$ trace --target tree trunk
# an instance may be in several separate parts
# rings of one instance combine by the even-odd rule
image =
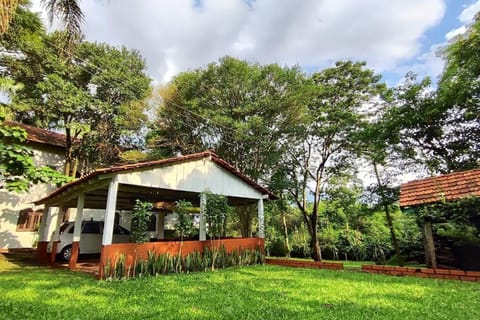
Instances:
[[[315,233],[311,235],[311,243],[312,257],[314,261],[322,261],[322,258],[320,246],[318,241],[318,237],[316,233],[315,231]]]
[[[246,238],[248,237],[252,237],[252,218],[251,207],[247,205],[243,205],[245,206],[240,206],[236,207],[236,211],[239,217],[240,222],[241,226],[241,233],[242,237]]]
[[[311,238],[310,244],[311,252],[312,257],[314,261],[322,261],[321,251],[320,246],[318,241],[317,228],[317,221],[316,217],[312,216],[311,219],[306,219],[306,221]],[[306,213],[303,214],[306,215]]]
[[[426,263],[429,268],[437,268],[437,264],[436,257],[434,241],[433,236],[432,226],[432,222],[430,221],[425,221],[423,227],[424,242],[425,250],[425,255]]]
[[[291,249],[289,244],[288,231],[286,220],[285,213],[283,210],[281,213],[282,219],[282,223],[284,231],[285,240],[285,244],[288,250],[288,255],[286,256],[290,257],[290,253]]]
[[[67,176],[75,176],[73,175],[72,174],[72,170],[74,165],[73,162],[73,143],[72,139],[71,130],[68,128],[66,128],[65,133],[66,137],[65,144],[66,150],[65,157],[65,161],[64,174]]]
[[[377,182],[380,192],[381,200],[383,204],[384,209],[386,216],[387,223],[390,233],[391,240],[394,247],[395,252],[399,266],[404,266],[403,259],[401,256],[400,250],[397,238],[395,232],[393,221],[393,217],[391,215],[390,208],[388,204],[383,190],[383,186],[380,179],[377,167],[376,162],[373,162],[374,169]]]

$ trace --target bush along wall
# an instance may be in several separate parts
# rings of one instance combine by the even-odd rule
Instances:
[[[125,262],[126,258],[124,254],[120,254],[114,261],[108,261],[104,267],[103,280],[124,280],[132,278],[140,278],[177,273],[204,272],[211,270],[214,254],[208,247],[203,253],[196,251],[185,256],[166,254],[157,254],[153,251],[148,251],[148,259],[135,261],[132,266],[128,266]],[[262,249],[257,247],[255,250],[246,249],[227,252],[223,245],[215,257],[215,268],[222,269],[220,268],[238,267],[265,263],[265,257]]]

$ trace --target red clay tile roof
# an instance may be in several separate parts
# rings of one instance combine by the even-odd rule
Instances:
[[[207,151],[199,153],[153,161],[129,164],[97,169],[81,178],[66,184],[57,189],[45,197],[39,200],[34,202],[37,205],[42,204],[74,186],[78,185],[85,181],[89,180],[102,174],[128,171],[132,171],[138,169],[180,163],[210,157],[212,161],[216,163],[242,180],[264,195],[268,195],[271,200],[279,199],[272,192],[261,186],[247,176],[240,172],[224,160],[220,158],[213,151]]]
[[[404,207],[435,203],[442,200],[451,201],[470,196],[480,196],[480,168],[466,171],[453,173],[409,182],[401,185],[400,200],[400,207]]]
[[[23,129],[27,132],[27,141],[42,144],[58,147],[65,148],[65,135],[55,132],[24,124],[11,121],[4,121],[3,124],[12,127],[19,127]]]

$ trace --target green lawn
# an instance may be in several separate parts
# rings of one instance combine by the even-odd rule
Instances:
[[[0,319],[7,319],[261,319],[436,319],[480,319],[480,284],[452,281],[373,275],[358,272],[300,269],[271,266],[258,266],[184,275],[175,275],[122,282],[107,282],[95,280],[92,276],[63,270],[40,267],[19,267],[0,260]]]

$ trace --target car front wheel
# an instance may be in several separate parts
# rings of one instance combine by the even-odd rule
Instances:
[[[72,246],[70,245],[68,245],[61,250],[60,255],[60,259],[64,261],[69,261],[72,254]]]

